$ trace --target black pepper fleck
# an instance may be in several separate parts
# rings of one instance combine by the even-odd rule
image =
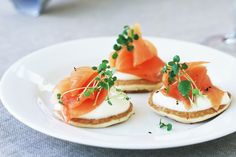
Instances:
[[[149,131],[148,133],[151,134],[153,133]]]
[[[180,104],[178,103],[180,102],[176,101],[176,105]]]

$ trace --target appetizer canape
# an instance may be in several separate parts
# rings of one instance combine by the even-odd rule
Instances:
[[[157,54],[157,50],[153,44],[149,41],[143,38],[141,34],[140,25],[136,24],[132,26],[125,26],[123,33],[118,36],[117,43],[113,46],[114,50],[111,54],[109,59],[111,66],[116,68],[116,75],[118,80],[115,83],[115,85],[125,92],[147,92],[155,90],[161,88],[161,81],[162,75],[161,70],[165,63],[159,58]]]
[[[54,107],[55,115],[62,120],[66,122],[75,126],[83,127],[96,128],[105,127],[126,121],[133,113],[133,107],[127,95],[113,86],[116,79],[113,75],[113,71],[108,64],[108,60],[104,60],[98,67],[83,67],[75,68],[71,75],[58,83],[55,88],[53,92],[54,103]]]
[[[204,65],[208,62],[198,62],[180,63],[180,56],[175,56],[172,61],[168,62],[162,70],[163,74],[163,86],[161,90],[155,91],[150,94],[149,100],[149,104],[152,109],[157,113],[161,115],[166,116],[177,121],[185,123],[194,123],[203,121],[213,117],[221,113],[226,110],[229,106],[231,102],[231,96],[229,92],[224,91],[217,87],[212,83],[210,78],[207,73],[207,69]]]

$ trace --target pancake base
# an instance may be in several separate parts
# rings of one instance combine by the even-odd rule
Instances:
[[[162,85],[161,81],[155,83],[142,79],[138,79],[136,80],[118,80],[115,82],[115,86],[120,89],[124,92],[129,93],[142,93],[151,92],[155,90],[160,89]]]
[[[93,119],[77,118],[73,118],[66,123],[68,123],[72,125],[77,127],[90,128],[102,128],[110,126],[127,121],[134,113],[134,111],[132,103],[130,103],[130,107],[124,112],[119,114],[104,118],[97,119]],[[63,119],[61,118],[60,118],[61,120]]]
[[[149,106],[158,114],[169,118],[182,123],[196,123],[204,121],[214,117],[218,115],[227,109],[230,106],[231,100],[229,104],[222,104],[217,111],[215,109],[211,108],[199,111],[190,112],[186,112],[178,111],[166,108],[157,104],[154,104],[152,100],[153,94],[156,92],[152,92],[149,97],[148,102]],[[229,92],[228,94],[229,96],[232,101],[232,99],[231,95]]]

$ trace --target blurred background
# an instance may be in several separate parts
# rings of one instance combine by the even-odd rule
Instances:
[[[1,1],[0,8],[0,77],[5,70],[18,59],[38,49],[61,42],[82,38],[105,36],[113,36],[118,34],[123,26],[137,22],[141,24],[143,33],[146,36],[162,37],[183,40],[205,44],[212,37],[225,34],[233,31],[234,25],[236,10],[233,11],[235,0],[128,0],[50,0],[40,16],[33,16],[19,12],[13,4],[16,0]],[[32,153],[40,155],[43,147],[43,152],[51,152],[51,156],[68,154],[75,157],[75,153],[82,153],[81,156],[93,156],[95,151],[98,156],[104,156],[108,153],[113,156],[120,155],[127,155],[130,151],[121,151],[82,146],[59,140],[52,138],[37,132],[25,126],[16,120],[0,105],[0,111],[1,115],[0,122],[0,153],[6,156],[14,155],[19,156],[28,156]],[[155,153],[179,156],[203,156],[207,155],[230,156],[235,156],[235,141],[236,135],[232,134],[224,138],[203,144],[180,148],[182,149],[156,150]],[[141,156],[146,154],[151,156],[154,152],[149,151],[137,152]],[[226,53],[236,56],[236,51],[225,49]],[[27,137],[36,137],[29,142],[25,142]],[[34,149],[23,149],[31,146]],[[227,141],[227,145],[220,144]],[[16,150],[10,149],[13,145]],[[32,2],[33,0],[23,0]],[[214,154],[209,150],[214,150]]]
[[[230,32],[233,28],[233,0],[145,0],[84,0],[51,0],[45,8],[43,13],[38,17],[22,14],[15,9],[11,0],[0,3],[0,62],[3,67],[0,72],[2,74],[6,67],[7,67],[20,57],[40,48],[60,42],[81,38],[116,35],[124,25],[138,22],[141,24],[144,35],[151,36],[171,38],[196,42],[200,43],[212,36]]]

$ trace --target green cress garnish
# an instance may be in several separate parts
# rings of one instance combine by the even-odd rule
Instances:
[[[180,63],[180,58],[177,54],[176,56],[174,56],[172,61],[168,62],[164,67],[163,66],[162,73],[167,73],[168,75],[168,83],[171,84],[177,81],[178,83],[178,90],[181,94],[183,96],[189,99],[191,103],[193,103],[194,97],[202,94],[197,86],[190,76],[187,74],[186,69],[188,69],[188,65],[185,63]],[[170,87],[168,86],[165,88],[168,89],[166,92],[168,95],[169,90]],[[184,79],[186,80],[181,80],[182,77],[186,78]],[[191,92],[191,96],[190,94]]]
[[[98,72],[98,75],[90,81],[86,87],[77,88],[69,90],[62,94],[60,93],[57,94],[57,98],[59,103],[62,104],[62,97],[67,93],[78,90],[84,90],[79,95],[77,99],[79,102],[82,95],[86,97],[88,97],[95,92],[98,92],[96,99],[95,97],[95,103],[102,89],[107,90],[108,90],[108,94],[106,98],[106,101],[111,105],[112,105],[111,98],[119,98],[129,100],[130,98],[123,92],[121,90],[114,87],[114,89],[116,92],[116,94],[111,96],[110,97],[110,92],[111,88],[114,84],[118,77],[114,76],[115,69],[110,67],[108,60],[103,60],[101,64],[98,65],[100,66],[93,66],[92,69]]]
[[[134,40],[138,40],[139,39],[139,35],[134,33],[134,29],[130,28],[130,26],[124,26],[124,29],[121,35],[120,33],[116,41],[116,44],[114,44],[113,49],[114,49],[114,53],[112,54],[112,58],[115,59],[118,57],[118,51],[121,50],[122,47],[126,47],[129,52],[132,52],[134,48],[134,45],[133,47],[132,43]]]
[[[171,123],[167,123],[167,124],[162,122],[161,118],[159,124],[160,129],[161,128],[166,128],[167,131],[171,131],[172,129],[173,128]]]
[[[97,71],[98,73],[98,74],[89,84],[89,85],[93,82],[95,82],[93,86],[92,87],[88,87],[84,90],[83,94],[88,97],[89,96],[95,91],[99,91],[103,89],[110,90],[110,89],[114,84],[114,83],[117,79],[114,75],[113,77],[114,71],[114,70],[110,68],[110,67],[107,60],[103,60],[101,64],[98,65],[100,66],[93,66],[92,69]]]
[[[108,104],[112,105],[111,98],[111,96],[109,95],[111,87],[112,87],[117,79],[117,77],[115,76],[113,76],[115,71],[115,69],[110,67],[108,60],[103,60],[101,64],[98,65],[100,66],[93,66],[92,69],[97,71],[98,73],[97,77],[93,78],[95,79],[91,81],[91,82],[95,81],[94,86],[90,87],[85,90],[84,91],[84,96],[89,96],[95,91],[100,91],[103,89],[108,90],[108,95],[106,98],[106,102],[107,100]],[[129,100],[129,97],[125,94],[119,90],[117,88],[116,90],[118,93],[119,94],[115,96],[121,96],[125,98],[127,100]]]
[[[59,93],[58,92],[57,97],[58,103],[63,104],[61,100],[61,94]]]

